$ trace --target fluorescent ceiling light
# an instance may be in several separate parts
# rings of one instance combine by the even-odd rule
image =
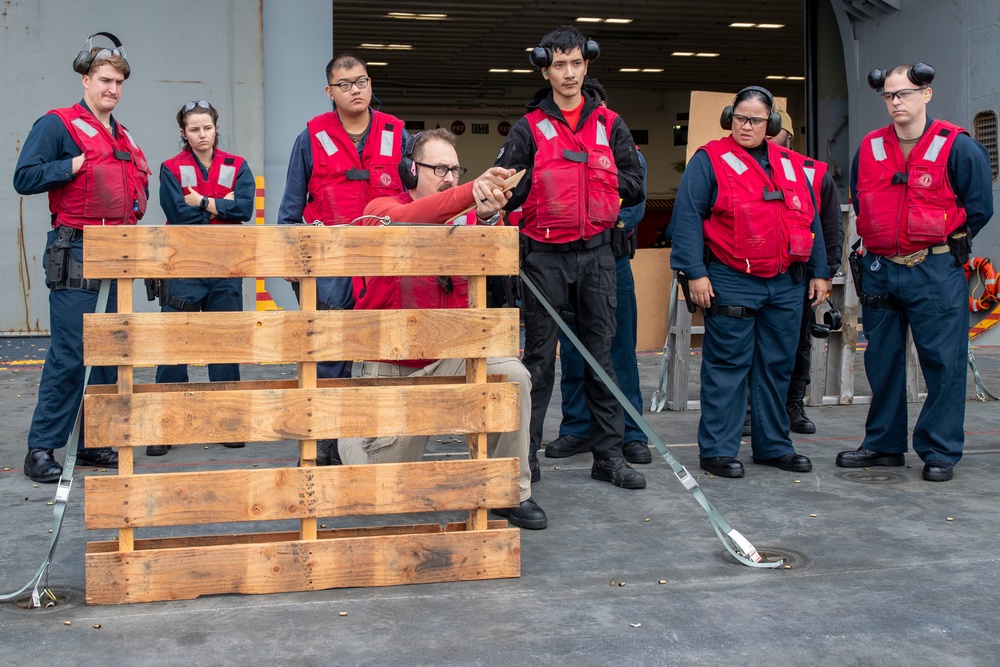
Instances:
[[[806,77],[802,76],[789,76],[788,75],[787,80],[792,81],[804,81]]]
[[[386,17],[390,18],[412,20],[443,20],[447,19],[447,14],[433,13],[422,13],[400,12],[387,12]]]
[[[694,55],[697,57],[703,57],[712,58],[720,56],[720,54],[719,53],[709,52],[699,52]]]
[[[757,28],[762,29],[779,29],[785,27],[785,24],[769,23],[761,23],[757,24]]]
[[[756,27],[756,23],[737,22],[729,24],[729,27],[736,28],[751,28]]]
[[[660,73],[664,71],[664,68],[644,68],[643,67],[642,72],[647,73]]]
[[[513,69],[512,68],[511,73],[525,74],[529,74],[534,72],[534,70],[530,69]]]
[[[359,47],[363,49],[380,50],[411,50],[413,45],[405,44],[392,44],[370,43],[361,43]]]
[[[620,68],[619,72],[628,73],[634,73],[639,72],[642,70],[639,68]]]
[[[584,23],[596,23],[619,24],[628,24],[634,21],[633,19],[627,18],[613,18],[591,17],[578,17],[574,21]]]
[[[383,61],[368,61],[365,63],[369,66],[386,66],[390,63]]]
[[[487,71],[490,73],[507,73],[511,71],[509,69],[499,68],[491,68]]]
[[[591,17],[579,17],[575,19],[576,22],[591,23],[599,23],[603,21],[603,18]]]
[[[784,80],[787,78],[783,75],[769,75],[765,77],[768,80]]]
[[[685,57],[687,57],[694,56],[694,52],[685,52],[677,51],[671,53],[672,56]]]
[[[604,23],[615,24],[627,24],[631,23],[634,19],[622,18],[607,18]]]

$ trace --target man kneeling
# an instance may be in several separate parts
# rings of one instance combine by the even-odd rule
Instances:
[[[472,182],[457,187],[458,178],[467,170],[459,165],[454,135],[447,129],[439,128],[416,135],[400,164],[400,174],[407,192],[398,196],[373,199],[364,210],[367,216],[388,216],[394,220],[419,223],[496,224],[509,195],[503,191],[504,179],[512,174],[510,170],[493,167]],[[489,456],[520,458],[520,503],[517,507],[492,510],[494,514],[504,517],[513,525],[529,529],[544,529],[547,525],[546,512],[532,500],[528,460],[531,386],[530,375],[519,359],[513,357],[487,358],[487,374],[503,374],[520,387],[520,426],[519,431],[490,435],[488,439]],[[446,308],[468,308],[468,287],[463,277],[359,277],[354,279],[355,309]],[[342,438],[338,444],[344,464],[355,464],[418,461],[422,459],[429,436],[391,436],[375,438]],[[363,362],[361,376],[366,377],[412,377],[465,375],[466,359],[410,360],[394,362]],[[361,218],[356,224],[380,224],[379,219]],[[474,203],[475,210],[452,221],[454,217]]]

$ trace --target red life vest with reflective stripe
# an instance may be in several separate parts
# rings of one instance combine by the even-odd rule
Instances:
[[[530,192],[523,207],[524,214],[522,232],[530,238],[547,243],[561,243],[590,238],[614,226],[619,214],[618,170],[609,141],[612,125],[619,115],[604,107],[597,107],[580,125],[575,132],[563,121],[552,118],[541,109],[534,109],[526,115],[536,147]]]
[[[332,112],[317,116],[308,123],[313,163],[312,172],[308,185],[308,200],[302,213],[307,224],[318,220],[327,225],[348,224],[361,215],[366,204],[373,198],[400,194],[403,190],[398,173],[398,165],[402,156],[402,142],[403,122],[393,116],[373,110],[369,133],[361,156],[345,130],[338,115]]]
[[[244,158],[215,149],[207,180],[203,179],[201,166],[192,151],[185,150],[164,162],[181,187],[182,193],[187,193],[187,188],[192,187],[205,198],[223,198],[234,190],[237,176],[244,162]],[[215,217],[210,221],[214,224],[241,224],[241,221]]]
[[[80,228],[86,225],[111,225],[134,224],[143,217],[147,204],[146,190],[150,172],[145,157],[125,127],[119,122],[117,137],[113,136],[94,115],[79,103],[72,107],[52,110],[47,113],[60,117],[75,142],[86,156],[81,168],[70,182],[49,192],[49,204],[54,227],[65,226]]]
[[[947,173],[948,156],[957,136],[968,131],[945,121],[934,120],[905,160],[893,125],[868,133],[859,150],[857,189],[858,205],[857,228],[865,247],[871,252],[886,256],[910,254],[922,249],[946,243],[949,235],[966,222],[966,212],[959,204]]]
[[[821,198],[822,182],[827,172],[828,167],[826,163],[802,155],[794,152],[790,152],[790,156],[798,156],[801,160],[801,166],[814,192],[817,209],[821,208]]]
[[[464,308],[468,307],[468,285],[465,277],[451,276],[452,292],[448,293],[435,276],[376,276],[372,277],[355,277],[352,282],[355,301],[354,309],[423,309]],[[456,225],[472,225],[477,224],[476,214],[474,210],[448,224]],[[377,219],[366,218],[355,223],[361,226],[381,224]],[[402,203],[409,203],[413,201],[408,192],[393,197]]]
[[[718,194],[709,219],[704,222],[704,240],[718,260],[735,270],[764,278],[786,271],[792,262],[806,262],[810,257],[813,241],[811,226],[815,217],[809,182],[801,166],[802,156],[766,141],[770,175],[730,136],[709,143],[702,147],[710,159],[718,185]]]

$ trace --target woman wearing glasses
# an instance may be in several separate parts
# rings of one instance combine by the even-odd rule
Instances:
[[[251,219],[254,211],[256,190],[254,177],[246,161],[241,157],[218,150],[218,112],[210,103],[202,100],[187,102],[177,113],[182,151],[162,164],[160,175],[160,204],[168,224],[240,224]],[[162,312],[198,311],[217,312],[242,310],[242,278],[213,278],[209,279],[174,279],[161,281],[160,302]],[[187,365],[160,365],[156,372],[156,382],[188,382]],[[210,381],[239,381],[239,364],[209,364],[208,371]],[[149,456],[165,455],[169,445],[148,446],[145,453]],[[228,448],[244,447],[244,443],[225,443]]]
[[[706,310],[701,377],[701,416],[698,433],[700,464],[705,471],[724,477],[744,477],[744,468],[738,458],[749,374],[752,421],[752,462],[797,472],[812,470],[810,459],[796,453],[789,435],[789,420],[784,404],[798,338],[805,290],[816,304],[827,297],[829,276],[820,224],[811,188],[797,154],[764,139],[781,131],[781,120],[769,91],[753,86],[741,90],[722,114],[721,125],[730,135],[702,146],[689,162],[680,184],[670,227],[672,238],[671,267],[679,272],[689,302]]]

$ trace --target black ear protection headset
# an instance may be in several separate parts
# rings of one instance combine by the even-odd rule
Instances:
[[[82,75],[88,74],[95,58],[95,55],[91,53],[93,47],[92,42],[94,36],[103,36],[109,39],[115,47],[111,49],[106,49],[110,55],[116,55],[122,58],[124,62],[124,70],[123,75],[124,79],[128,79],[130,74],[130,67],[126,59],[125,51],[121,42],[115,35],[107,32],[97,32],[88,37],[84,49],[80,51],[73,61],[72,67],[74,71]],[[97,56],[101,56],[102,52],[98,52]]]
[[[921,62],[917,62],[908,69],[907,75],[908,80],[918,87],[929,86],[933,80],[935,75],[935,71],[933,67],[928,64]],[[883,90],[888,71],[876,68],[869,73],[867,78],[869,86],[873,89],[880,92]]]
[[[553,53],[551,48],[545,47],[538,45],[529,52],[529,62],[536,67],[540,69],[549,67],[553,59]],[[597,42],[591,39],[587,39],[584,44],[582,51],[583,58],[587,61],[592,61],[597,59],[600,54],[600,48]]]
[[[403,187],[408,190],[412,190],[416,187],[418,180],[417,166],[413,159],[413,153],[418,139],[422,134],[422,132],[411,137],[403,152],[403,155],[398,166],[398,171]]]
[[[775,108],[773,95],[767,89],[757,86],[748,86],[739,91],[734,99],[734,103],[724,108],[720,118],[720,124],[723,130],[732,130],[735,101],[739,96],[745,92],[754,91],[759,92],[766,96],[771,110],[768,119],[766,130],[766,136],[776,136],[781,130],[781,117]]]
[[[828,338],[832,331],[840,330],[842,327],[842,316],[839,310],[830,305],[830,307],[823,315],[823,322],[821,323],[816,321],[815,312],[815,308],[812,309],[812,316],[809,321],[809,332],[812,337],[821,339]]]

